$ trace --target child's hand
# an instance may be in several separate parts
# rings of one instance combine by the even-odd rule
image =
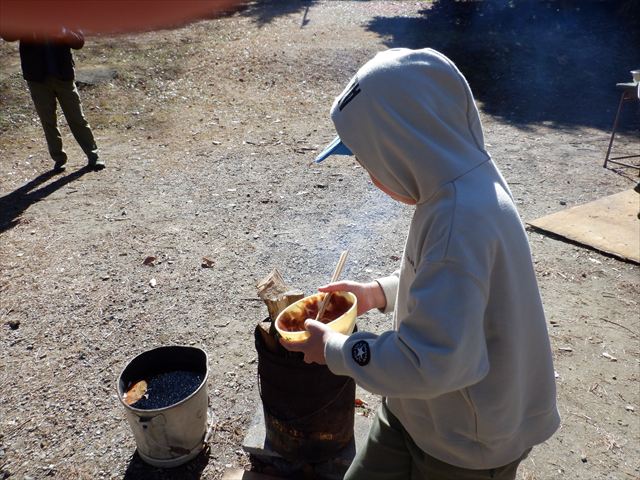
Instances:
[[[373,281],[368,283],[362,283],[350,281],[340,281],[317,288],[321,292],[326,292],[347,291],[352,293],[357,297],[358,303],[357,315],[360,315],[374,308],[384,309],[386,305],[386,299],[383,291],[378,282]]]
[[[280,337],[280,342],[283,347],[290,351],[304,352],[304,361],[307,363],[316,363],[322,365],[326,364],[324,352],[326,343],[329,335],[337,333],[329,328],[326,324],[312,319],[307,319],[304,325],[306,330],[310,333],[310,337],[306,340],[302,342],[289,342]]]

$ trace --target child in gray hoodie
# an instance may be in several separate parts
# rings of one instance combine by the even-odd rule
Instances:
[[[331,116],[339,136],[316,160],[320,161],[333,154],[353,154],[369,174],[374,184],[396,201],[415,206],[400,269],[392,275],[369,283],[340,282],[319,288],[323,292],[349,290],[358,296],[359,314],[374,308],[393,313],[393,328],[379,336],[363,331],[348,336],[332,331],[325,324],[308,319],[304,327],[312,334],[305,343],[282,342],[287,349],[305,352],[305,361],[326,364],[334,374],[352,376],[361,387],[384,397],[365,448],[359,451],[345,479],[514,479],[518,465],[533,446],[547,440],[559,426],[553,364],[544,314],[527,238],[507,184],[485,148],[478,111],[466,80],[450,60],[435,50],[390,49],[375,56],[361,68],[332,106]]]

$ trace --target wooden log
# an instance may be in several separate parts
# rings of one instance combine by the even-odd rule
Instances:
[[[283,347],[279,343],[277,339],[275,330],[273,327],[273,322],[269,321],[263,321],[256,326],[256,328],[261,337],[266,348],[273,353],[278,353]]]
[[[263,301],[267,307],[269,314],[269,318],[265,321],[259,323],[256,328],[263,341],[263,343],[268,350],[273,353],[284,355],[289,353],[278,343],[278,336],[275,326],[275,320],[280,312],[293,303],[303,298],[304,294],[302,291],[293,289],[287,285],[278,270],[274,269],[266,277],[259,281],[257,285],[258,295]]]
[[[288,306],[304,297],[304,292],[287,286],[278,270],[274,269],[266,277],[259,281],[257,285],[258,295],[265,303],[269,312],[269,316],[272,321],[276,319],[278,314]]]

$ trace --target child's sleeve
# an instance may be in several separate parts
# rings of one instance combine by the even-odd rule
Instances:
[[[485,283],[452,261],[422,264],[411,286],[408,297],[408,313],[402,318],[398,318],[398,330],[386,332],[379,336],[366,332],[356,333],[348,337],[340,334],[332,335],[326,345],[325,354],[327,364],[334,374],[352,376],[365,389],[384,396],[418,398],[431,398],[475,384],[488,373],[489,365],[483,323],[487,297]]]
[[[383,313],[390,313],[394,311],[396,302],[399,279],[400,270],[398,269],[389,276],[383,277],[376,279],[376,281],[380,286],[385,296],[386,300],[386,304],[384,309],[379,309]]]

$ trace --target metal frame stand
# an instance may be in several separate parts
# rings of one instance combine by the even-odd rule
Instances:
[[[627,160],[625,159],[640,157],[640,154],[634,155],[629,155],[611,158],[610,155],[619,121],[619,117],[625,102],[632,101],[640,101],[637,96],[638,83],[620,83],[615,86],[624,89],[622,93],[616,114],[608,147],[603,167],[607,169],[607,164],[611,163],[625,167],[637,169],[640,177],[640,165],[635,165],[619,161],[620,160]]]

